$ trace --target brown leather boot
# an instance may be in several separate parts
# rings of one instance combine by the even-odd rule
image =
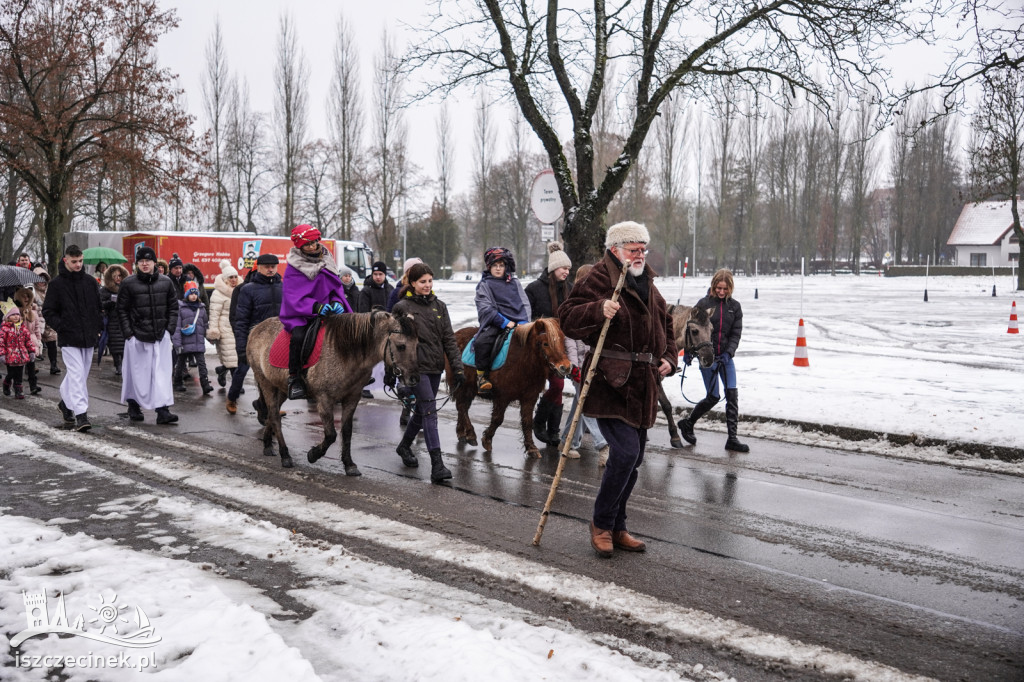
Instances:
[[[632,552],[643,552],[647,549],[644,542],[636,539],[625,530],[612,532],[612,543],[616,548]]]
[[[608,530],[599,529],[591,521],[590,526],[591,544],[598,556],[602,558],[608,558],[612,557],[613,553],[612,532]]]

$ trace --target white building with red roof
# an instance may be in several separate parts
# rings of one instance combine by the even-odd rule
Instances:
[[[1013,265],[1019,262],[1020,254],[1020,245],[1012,227],[1013,222],[1009,200],[965,204],[946,245],[955,247],[954,264],[958,266],[1000,267]],[[1024,204],[1018,199],[1019,210],[1024,210]]]

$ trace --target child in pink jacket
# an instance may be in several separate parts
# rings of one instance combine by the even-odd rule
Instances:
[[[4,395],[10,396],[12,383],[16,399],[23,399],[23,374],[25,365],[34,361],[37,350],[28,326],[22,323],[21,312],[17,305],[9,305],[5,304],[3,308],[5,312],[3,322],[0,326],[0,362],[7,365],[7,373],[3,383],[3,391]]]

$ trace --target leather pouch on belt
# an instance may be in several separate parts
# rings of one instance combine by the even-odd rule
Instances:
[[[598,364],[598,368],[602,373],[606,381],[614,388],[620,388],[627,382],[630,375],[633,364],[631,360],[625,359],[614,359],[603,355],[599,359]]]

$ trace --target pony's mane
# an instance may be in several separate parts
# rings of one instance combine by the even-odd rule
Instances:
[[[378,341],[376,337],[376,329],[380,322],[374,320],[374,316],[380,313],[352,313],[328,316],[323,322],[325,329],[325,343],[331,343],[341,357],[364,356],[373,351]],[[335,343],[335,338],[340,336],[341,343]]]
[[[522,325],[518,325],[515,329],[513,336],[514,340],[521,345],[526,343],[527,337],[534,325],[540,325],[544,327],[546,333],[564,342],[564,335],[559,326],[553,318],[539,318],[532,322]]]

